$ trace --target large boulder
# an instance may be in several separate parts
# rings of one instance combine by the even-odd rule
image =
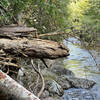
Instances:
[[[97,98],[96,94],[95,94],[89,90],[85,89],[82,89],[78,88],[80,89],[72,88],[70,89],[69,89],[64,92],[63,99],[64,100],[100,100],[100,99],[97,99]]]
[[[66,90],[72,87],[70,83],[66,78],[67,77],[61,76],[59,76],[57,81],[61,86],[64,90]]]
[[[64,92],[62,88],[56,81],[52,80],[48,80],[47,82],[46,80],[46,90],[48,90],[50,95],[52,96],[56,94],[60,96],[62,96]]]
[[[59,97],[60,98],[54,97],[48,97],[40,100],[63,100],[63,99]]]
[[[73,87],[77,88],[81,88],[88,89],[92,87],[96,84],[94,81],[86,79],[73,77],[66,77],[66,81],[67,79],[72,86]]]
[[[59,76],[64,75],[71,76],[75,76],[75,75],[72,71],[61,66],[55,66],[51,68],[51,72],[52,72],[58,75]]]

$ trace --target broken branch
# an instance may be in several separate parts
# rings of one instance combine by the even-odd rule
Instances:
[[[36,95],[39,97],[40,97],[44,90],[45,86],[45,84],[43,76],[40,71],[39,63],[38,66],[39,71],[36,69],[33,63],[33,60],[31,60],[31,62],[32,66],[37,73],[37,75],[38,73],[42,81],[42,86],[38,94]]]

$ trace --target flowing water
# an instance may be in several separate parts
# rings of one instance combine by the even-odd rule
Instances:
[[[94,49],[92,48],[89,50],[92,54],[95,58],[96,62],[96,64],[93,58],[88,51],[88,50],[86,50],[83,46],[82,48],[81,42],[77,40],[78,39],[71,37],[73,38],[69,38],[68,41],[64,40],[64,44],[69,48],[70,48],[70,56],[66,59],[64,59],[63,66],[69,69],[75,73],[76,77],[83,78],[85,78],[93,80],[97,83],[94,87],[88,90],[84,89],[77,89],[73,88],[65,91],[65,93],[63,97],[64,97],[64,100],[100,100],[100,48],[98,47]],[[97,67],[96,65],[97,62]]]
[[[93,88],[86,90],[88,89],[84,89],[78,88],[80,89],[73,88],[66,90],[65,91],[63,96],[64,100],[100,100],[100,49],[99,47],[95,48],[90,48],[89,50],[93,55],[95,57],[96,63],[95,62],[93,58],[87,50],[83,47],[82,48],[81,42],[77,40],[78,39],[71,37],[73,38],[69,38],[67,42],[66,40],[63,41],[66,46],[70,49],[70,56],[66,57],[68,58],[60,59],[60,61],[57,60],[56,66],[57,65],[61,65],[61,67],[63,63],[63,66],[75,73],[76,77],[82,78],[86,78],[92,80],[93,80],[97,83]],[[27,73],[26,73],[28,77],[27,76],[27,80],[31,81],[29,80],[33,79],[29,74],[31,73],[27,74],[28,73],[27,67],[29,70],[30,64],[28,66],[26,63],[26,71],[25,69],[24,69]],[[23,78],[23,73],[22,73],[19,71],[20,72],[19,79],[20,77],[19,82],[21,84],[23,84],[23,79],[24,81],[28,82],[24,79]],[[30,72],[32,71],[30,67]],[[96,66],[96,65],[97,62],[98,66]],[[25,64],[23,64],[21,65],[25,65]],[[22,63],[24,62],[23,60]],[[34,77],[33,75],[32,77]],[[71,42],[68,42],[69,41]]]

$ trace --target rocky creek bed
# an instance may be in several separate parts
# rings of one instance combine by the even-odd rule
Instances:
[[[66,99],[69,98],[65,95],[65,90],[67,90],[72,88],[89,89],[95,85],[96,83],[94,81],[86,79],[80,78],[75,77],[75,75],[71,70],[67,69],[62,66],[61,65],[60,63],[56,64],[56,61],[58,61],[57,59],[55,62],[51,60],[48,60],[46,61],[49,67],[51,62],[52,66],[48,68],[44,68],[41,62],[37,61],[38,62],[39,62],[41,66],[40,65],[41,69],[42,67],[41,72],[44,77],[45,81],[45,87],[44,91],[41,96],[40,99],[43,100],[72,100],[70,99]],[[34,71],[32,68],[31,64],[27,61],[27,62],[24,60],[23,59],[22,63],[23,61],[22,66],[24,62],[24,65],[26,65],[19,70],[18,79],[19,83],[26,87],[28,87],[26,88],[32,92],[34,91],[34,94],[37,95],[37,93],[38,93],[40,89],[42,84],[41,80],[42,79],[38,80],[38,84],[37,81],[36,83],[38,76]]]
[[[89,58],[89,56],[86,50],[82,49],[83,48],[78,45],[75,45],[80,43],[76,39],[76,43],[74,46],[72,43],[68,43],[68,44],[64,40],[65,45],[68,45],[69,46],[70,50],[70,55],[69,57],[53,60],[49,60],[45,59],[46,62],[49,68],[46,68],[41,60],[33,59],[34,66],[37,68],[38,64],[40,65],[40,71],[44,78],[45,84],[45,86],[44,91],[43,91],[41,96],[40,97],[41,100],[100,100],[99,91],[100,91],[99,78],[100,80],[99,74],[100,70],[96,70],[97,68],[93,60],[94,59]],[[31,59],[25,58],[17,58],[17,62],[20,67],[20,68],[18,72],[17,78],[13,77],[15,76],[13,75],[10,76],[12,77],[22,85],[30,91],[36,95],[38,94],[41,89],[42,85],[42,81],[38,74],[35,72],[32,66]],[[99,57],[98,55],[97,62],[100,62]],[[75,39],[71,38],[72,39],[75,43]],[[100,69],[99,67],[98,65],[98,69]],[[2,67],[1,68],[2,70]]]
[[[92,53],[95,54],[96,60],[98,64],[98,68],[95,64],[92,57],[91,56],[88,52],[88,51],[82,48],[82,46],[80,46],[80,41],[74,38],[70,38],[70,41],[75,43],[66,42],[64,39],[65,46],[66,45],[70,48],[70,52],[71,54],[68,58],[60,59],[54,60],[56,61],[50,60],[46,60],[46,62],[49,67],[48,69],[46,68],[44,68],[44,66],[40,60],[36,61],[37,60],[33,61],[37,64],[39,62],[41,66],[41,73],[43,74],[45,81],[46,84],[45,89],[42,95],[41,96],[41,100],[100,100],[99,91],[100,93],[100,84],[99,86],[100,79],[99,74],[100,70],[99,66],[100,62],[99,50],[97,50],[91,49]],[[33,90],[36,95],[40,89],[42,82],[41,84],[41,80],[40,80],[38,85],[36,86],[37,75],[32,68],[30,63],[30,59],[29,61],[24,59],[23,61],[21,58],[21,65],[23,66],[19,72],[18,80],[20,84],[24,85],[29,90],[32,92],[33,92]]]

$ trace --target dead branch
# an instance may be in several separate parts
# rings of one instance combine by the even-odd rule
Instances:
[[[39,37],[50,36],[59,35],[66,34],[66,32],[59,32],[55,31],[57,32],[46,33],[44,34],[40,34]]]
[[[44,59],[40,58],[42,59],[40,59],[47,68],[49,68],[46,63]]]
[[[42,85],[41,89],[37,95],[39,97],[40,97],[44,90],[45,86],[45,82],[42,74],[41,74],[39,65],[38,63],[38,67],[39,71],[36,69],[33,63],[33,60],[31,58],[31,63],[33,68],[37,73],[37,75],[38,73],[42,81]]]
[[[14,58],[10,58],[0,57],[0,62],[1,60],[4,61],[9,61],[13,59]]]
[[[10,66],[18,68],[20,68],[18,65],[10,62],[6,62],[0,61],[0,65],[2,65],[9,66],[10,68]]]

